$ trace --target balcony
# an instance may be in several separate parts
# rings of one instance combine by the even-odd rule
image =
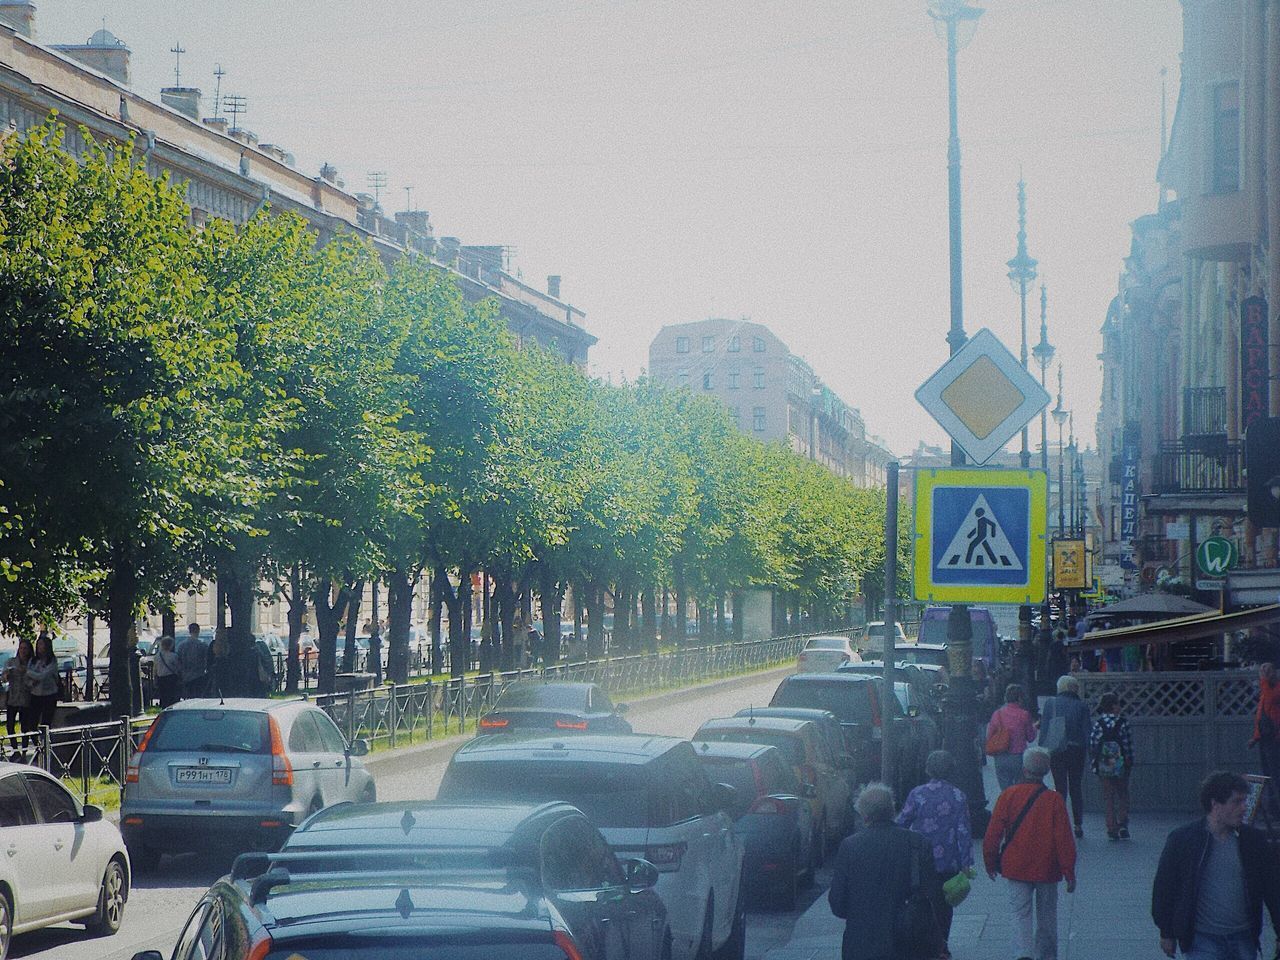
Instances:
[[[1241,442],[1219,436],[1206,443],[1206,438],[1195,438],[1163,443],[1155,459],[1151,493],[1159,495],[1218,495],[1245,494],[1243,446]]]
[[[1227,410],[1225,387],[1202,387],[1200,388],[1184,388],[1183,393],[1183,414],[1182,437],[1187,438],[1226,436]]]

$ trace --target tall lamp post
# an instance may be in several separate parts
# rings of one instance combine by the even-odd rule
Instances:
[[[1056,350],[1047,339],[1047,291],[1042,283],[1040,301],[1040,339],[1033,349],[1032,354],[1039,364],[1041,376],[1041,386],[1047,388],[1047,368],[1054,356]],[[1040,412],[1041,440],[1041,467],[1048,482],[1049,472],[1047,438],[1047,429],[1048,411],[1043,407]],[[1041,609],[1042,624],[1048,624],[1050,609],[1048,597],[1048,589],[1046,589],[1045,599]],[[1047,588],[1050,572],[1047,568],[1045,572]],[[1028,690],[1032,689],[1030,678],[1028,678]]]
[[[1019,297],[1020,311],[1020,361],[1025,370],[1028,365],[1027,308],[1028,290],[1037,277],[1037,261],[1028,255],[1026,231],[1026,197],[1025,182],[1020,178],[1018,185],[1018,219],[1017,250],[1015,256],[1007,262],[1009,280]],[[1020,465],[1024,470],[1030,467],[1030,456],[1028,440],[1028,428],[1024,425],[1021,431]]]
[[[947,630],[951,678],[944,704],[944,744],[956,762],[955,784],[965,793],[971,812],[971,823],[978,833],[984,832],[989,818],[979,760],[977,739],[974,735],[976,702],[972,676],[972,629],[967,605],[959,604],[951,608]],[[969,6],[967,0],[928,0],[928,14],[933,19],[936,33],[946,41],[947,55],[949,107],[948,189],[950,286],[950,326],[946,339],[953,357],[966,342],[963,322],[960,150],[958,131],[957,91],[957,52],[971,40],[983,9]],[[953,440],[951,448],[951,465],[962,466],[965,462],[964,453]]]
[[[1063,429],[1069,417],[1069,412],[1063,405],[1062,385],[1063,381],[1063,369],[1059,363],[1058,374],[1058,392],[1056,405],[1052,411],[1052,415],[1058,427],[1059,450],[1058,460],[1058,538],[1065,538],[1065,496],[1063,458],[1064,448]]]

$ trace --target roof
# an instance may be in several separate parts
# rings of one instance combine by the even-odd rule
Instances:
[[[706,756],[719,758],[742,759],[753,759],[770,750],[777,750],[776,746],[746,742],[724,741],[710,741],[694,740],[693,745],[695,754],[700,757]]]
[[[1170,619],[1174,617],[1215,612],[1213,608],[1181,596],[1175,594],[1159,593],[1148,593],[1122,600],[1093,610],[1085,617],[1090,623],[1111,619],[1139,618],[1158,619]]]
[[[503,846],[526,824],[542,817],[579,814],[577,808],[562,802],[480,805],[473,803],[460,804],[438,801],[403,801],[367,804],[339,803],[316,813],[292,834],[286,845],[286,850],[337,844],[359,846],[491,848]]]
[[[705,721],[698,730],[702,731],[733,730],[759,730],[788,733],[802,730],[810,720],[796,718],[769,716],[739,716],[728,718],[716,718]]]
[[[603,735],[586,734],[570,737],[537,737],[516,739],[506,735],[489,735],[478,737],[459,748],[454,755],[453,762],[498,760],[588,762],[621,765],[642,765],[687,741],[674,737],[634,734]]]
[[[838,720],[835,714],[828,710],[818,708],[771,706],[757,707],[753,706],[739,710],[737,716],[786,717],[793,717],[799,719],[820,721],[825,720]]]
[[[307,703],[303,698],[280,699],[233,697],[224,699],[214,698],[203,698],[180,701],[165,709],[168,711],[209,710],[233,710],[259,712],[278,709]]]
[[[794,674],[784,678],[783,684],[819,684],[842,683],[857,683],[868,682],[876,678],[871,674],[858,674],[847,672],[828,672],[826,673],[816,673]]]
[[[1137,626],[1088,632],[1083,639],[1069,641],[1069,649],[1101,649],[1116,648],[1134,644],[1161,644],[1217,637],[1224,633],[1258,627],[1280,622],[1280,605],[1271,605],[1227,614],[1214,612],[1148,623]]]

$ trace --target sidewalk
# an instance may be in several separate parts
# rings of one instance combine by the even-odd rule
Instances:
[[[1130,821],[1133,840],[1114,842],[1107,839],[1101,812],[1086,812],[1085,837],[1078,842],[1077,891],[1072,895],[1065,894],[1065,883],[1059,887],[1059,960],[1160,960],[1157,932],[1150,918],[1151,881],[1168,831],[1194,818],[1192,814],[1135,814]],[[991,881],[980,867],[981,847],[974,845],[979,874],[966,901],[956,909],[949,945],[955,960],[1015,960],[1004,881]],[[766,952],[764,960],[839,960],[843,922],[832,915],[825,892],[796,922],[789,944]],[[993,767],[985,766],[988,796],[993,804],[996,791]],[[1268,923],[1264,923],[1264,956],[1273,956]]]

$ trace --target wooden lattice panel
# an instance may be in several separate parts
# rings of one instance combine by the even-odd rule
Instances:
[[[1216,693],[1216,715],[1222,717],[1250,717],[1256,712],[1258,700],[1258,684],[1252,677],[1238,676],[1228,676],[1217,681]]]
[[[1203,718],[1206,713],[1206,691],[1205,680],[1199,678],[1146,680],[1135,682],[1124,679],[1111,680],[1090,675],[1085,684],[1085,695],[1092,713],[1096,712],[1101,695],[1111,691],[1119,697],[1121,714],[1130,719],[1145,718]]]

